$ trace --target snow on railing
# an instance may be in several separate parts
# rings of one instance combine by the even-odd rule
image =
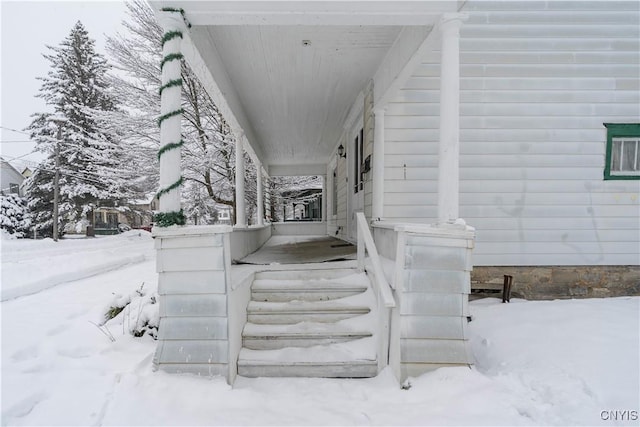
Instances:
[[[377,337],[378,371],[380,371],[389,364],[390,348],[390,328],[392,313],[396,306],[396,302],[389,284],[383,271],[381,261],[365,216],[363,212],[356,212],[357,223],[358,227],[357,240],[357,250],[358,268],[361,272],[365,270],[365,248],[369,255],[371,262],[373,275],[372,282],[376,292],[378,319]]]
[[[395,300],[393,296],[391,287],[386,279],[381,265],[381,261],[365,216],[363,212],[356,212],[357,223],[358,227],[357,244],[357,252],[358,266],[359,270],[364,271],[365,248],[371,259],[373,270],[373,281],[381,297],[385,307],[393,309],[396,305]]]

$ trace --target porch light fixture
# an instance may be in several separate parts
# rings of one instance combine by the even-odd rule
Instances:
[[[343,158],[347,158],[344,147],[341,143],[338,148],[337,154],[338,152],[339,157]]]

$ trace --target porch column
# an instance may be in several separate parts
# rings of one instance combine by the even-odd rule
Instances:
[[[321,178],[323,178],[322,185],[322,191],[321,210],[321,219],[326,222],[327,208],[327,177],[326,175]]]
[[[268,220],[268,224],[274,221],[273,216],[272,217],[273,212],[272,203],[273,203],[270,184],[270,176],[265,169],[265,174],[262,180],[266,179],[266,184],[267,188],[265,192],[264,187],[265,185],[263,180],[263,198],[266,198],[265,202],[265,206],[266,210],[265,215]]]
[[[380,219],[383,217],[384,197],[384,158],[385,134],[384,136],[385,126],[384,122],[385,114],[385,108],[376,108],[374,111],[374,130],[373,153],[373,162],[372,166],[373,170],[372,207],[372,220]]]
[[[459,103],[460,93],[459,44],[459,31],[463,21],[467,18],[466,14],[451,13],[453,14],[444,14],[440,23],[441,39],[440,105],[440,134],[438,172],[438,224],[454,222],[459,216]]]
[[[257,173],[256,172],[257,197],[257,224],[260,226],[264,225],[264,218],[263,195],[263,186],[262,165],[258,160],[256,163]]]
[[[181,98],[181,57],[182,33],[184,26],[181,14],[173,12],[160,12],[158,16],[159,22],[163,29],[164,34],[162,51],[163,59],[161,65],[161,109],[158,121],[160,128],[160,139],[159,166],[160,170],[158,195],[160,212],[177,214],[181,208],[180,186],[182,182],[180,162],[181,154],[181,119],[182,115]]]
[[[246,227],[245,198],[245,193],[244,178],[245,174],[244,155],[244,133],[240,132],[236,138],[236,158],[235,185],[236,207],[235,205],[236,215],[236,220],[235,227],[242,228]]]

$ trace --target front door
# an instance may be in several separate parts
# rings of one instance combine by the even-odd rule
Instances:
[[[364,207],[364,185],[362,167],[364,155],[364,134],[362,124],[362,120],[358,120],[351,133],[351,137],[349,141],[348,154],[347,160],[349,167],[348,192],[349,196],[349,209],[348,213],[349,231],[349,239],[354,242],[357,240],[357,231],[356,212],[363,211]]]

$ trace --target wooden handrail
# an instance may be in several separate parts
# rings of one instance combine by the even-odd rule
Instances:
[[[357,223],[358,227],[358,264],[362,270],[364,267],[364,248],[368,252],[372,263],[374,276],[373,281],[379,292],[385,307],[390,308],[397,307],[393,296],[391,287],[388,282],[381,267],[381,261],[365,216],[363,212],[356,212]]]

